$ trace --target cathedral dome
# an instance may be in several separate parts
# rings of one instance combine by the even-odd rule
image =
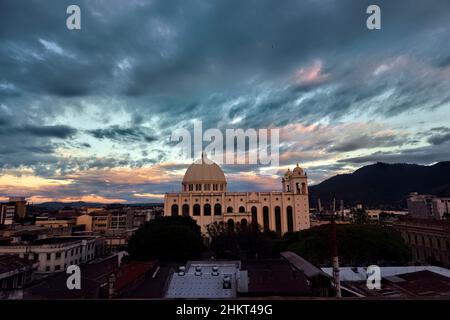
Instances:
[[[298,162],[297,165],[294,169],[293,172],[294,175],[303,175],[304,173],[303,169],[298,165]]]
[[[191,183],[196,184],[213,183],[226,184],[226,179],[224,174],[221,168],[217,164],[210,160],[206,158],[206,154],[202,154],[202,159],[195,162],[189,166],[184,176],[183,180],[183,184]]]

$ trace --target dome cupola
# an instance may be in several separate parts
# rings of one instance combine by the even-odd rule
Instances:
[[[215,163],[209,159],[207,157],[205,153],[202,153],[202,158],[196,161],[188,167],[183,179],[182,183],[182,187],[184,192],[225,192],[227,183],[225,176],[221,168]]]

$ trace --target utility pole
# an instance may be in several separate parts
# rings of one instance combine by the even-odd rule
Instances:
[[[336,226],[334,214],[333,214],[331,218],[330,224],[331,240],[332,265],[333,267],[333,277],[335,289],[335,294],[337,298],[341,298],[340,276],[339,264],[338,253],[337,245]]]

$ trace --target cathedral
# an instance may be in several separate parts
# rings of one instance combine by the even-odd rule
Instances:
[[[203,155],[201,160],[195,162],[188,167],[181,184],[181,193],[166,193],[164,203],[164,216],[179,215],[190,216],[197,221],[203,233],[206,233],[206,226],[214,222],[224,222],[231,226],[238,222],[242,226],[252,223],[257,223],[262,229],[275,231],[279,234],[307,229],[310,227],[308,195],[307,176],[303,169],[297,165],[292,171],[288,170],[281,179],[282,191],[258,192],[228,192],[226,178],[221,168]]]

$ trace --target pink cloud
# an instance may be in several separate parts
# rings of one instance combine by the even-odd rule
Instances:
[[[329,74],[323,74],[323,62],[320,60],[315,60],[312,64],[306,67],[302,67],[295,72],[295,82],[300,85],[309,84],[320,83],[326,80],[329,76]]]

